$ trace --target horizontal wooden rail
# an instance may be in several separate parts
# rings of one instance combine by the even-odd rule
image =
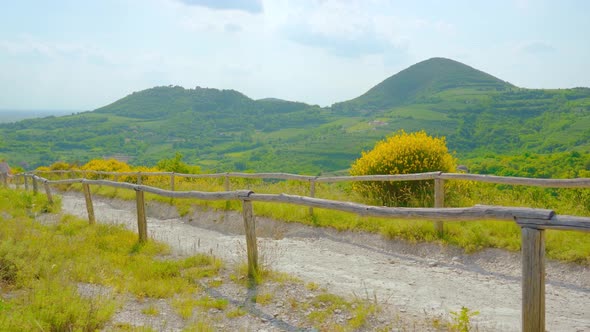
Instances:
[[[191,198],[205,200],[235,200],[247,195],[250,191],[246,190],[242,190],[225,192],[212,192],[190,191],[172,191],[144,185],[140,185],[106,180],[90,180],[84,179],[81,183],[86,184],[100,185],[146,192],[170,198]]]
[[[48,183],[53,185],[66,184],[82,183],[84,179],[80,178],[78,179],[74,179],[56,180],[48,180]]]
[[[569,230],[577,231],[590,232],[590,218],[586,217],[573,216],[563,215],[554,215],[551,219],[547,220],[543,219],[530,219],[526,218],[522,219],[517,219],[516,222],[522,227],[541,229]]]
[[[441,173],[438,178],[457,180],[466,180],[499,184],[520,185],[543,187],[560,188],[590,188],[590,178],[560,179],[551,179],[516,177],[512,177],[488,175],[472,174],[450,173]]]
[[[434,179],[442,173],[440,172],[430,172],[426,173],[407,174],[385,175],[376,175],[354,176],[323,177],[318,177],[315,182],[336,182],[359,181],[401,181],[424,180],[430,180]]]
[[[508,220],[512,221],[516,218],[529,218],[533,219],[540,218],[550,219],[555,213],[551,210],[514,207],[508,207],[477,205],[473,207],[465,208],[417,208],[383,207],[337,201],[301,196],[281,194],[252,194],[247,198],[253,201],[284,203],[349,212],[367,216],[371,216],[393,218],[416,219],[429,219],[480,220],[485,219]]]
[[[173,175],[177,177],[198,178],[222,178],[226,177],[233,178],[274,179],[308,181],[312,180],[318,183],[326,183],[358,181],[409,181],[438,179],[453,180],[464,180],[500,184],[518,185],[559,188],[590,188],[590,178],[560,179],[530,178],[501,176],[477,174],[453,173],[433,172],[410,174],[382,175],[350,176],[325,177],[301,175],[286,173],[238,173],[234,172],[207,174],[188,174],[169,172],[112,172],[83,170],[57,170],[53,171],[35,171],[32,173],[77,173],[107,175],[126,176],[168,176]]]

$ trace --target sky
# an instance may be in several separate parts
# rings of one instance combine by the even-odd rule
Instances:
[[[91,110],[107,105],[131,93],[156,86],[179,85],[186,88],[203,87],[237,90],[254,99],[272,97],[326,106],[357,97],[390,76],[418,62],[434,57],[451,58],[521,87],[530,88],[553,88],[590,87],[590,0],[499,0],[495,1],[453,0],[408,1],[380,0],[54,0],[0,0],[0,109],[30,110],[34,109]]]

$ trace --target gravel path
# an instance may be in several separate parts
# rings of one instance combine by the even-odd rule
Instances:
[[[402,313],[421,317],[443,315],[459,310],[463,306],[481,313],[471,320],[482,330],[520,331],[520,255],[499,250],[488,250],[472,255],[465,255],[459,249],[433,244],[409,244],[402,241],[383,240],[379,235],[335,231],[257,218],[257,232],[259,236],[259,250],[264,264],[269,264],[273,269],[292,274],[308,282],[312,281],[334,293],[347,296],[353,294],[363,298],[376,299],[383,305]],[[234,212],[197,211],[193,215],[181,218],[168,206],[150,202],[147,207],[149,237],[168,243],[182,253],[209,253],[228,261],[241,263],[246,258],[241,216]],[[547,265],[546,306],[546,323],[548,331],[590,331],[590,268],[550,261]],[[133,230],[137,228],[134,202],[102,199],[93,199],[97,221],[107,223],[121,223]],[[63,198],[63,212],[86,218],[85,199],[78,193],[64,193]]]

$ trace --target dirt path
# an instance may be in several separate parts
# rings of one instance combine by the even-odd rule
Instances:
[[[308,282],[314,282],[334,293],[349,296],[353,294],[362,298],[377,299],[383,306],[391,306],[399,312],[421,317],[425,314],[429,316],[445,315],[464,306],[481,313],[472,320],[481,330],[520,331],[520,313],[521,299],[519,254],[490,249],[474,255],[465,255],[458,249],[431,244],[414,245],[399,241],[383,240],[379,235],[332,231],[295,224],[287,224],[257,217],[257,231],[262,259],[274,269],[295,275]],[[202,252],[212,254],[228,261],[241,262],[245,260],[244,241],[241,216],[233,212],[199,211],[188,217],[179,218],[172,208],[157,203],[148,203],[148,236],[167,243],[184,253]],[[546,323],[548,331],[590,331],[590,269],[583,267],[548,261],[546,295]],[[130,229],[137,230],[134,203],[115,200],[97,199],[93,204],[98,222],[126,224]],[[63,212],[86,218],[85,203],[80,194],[67,192],[63,197]]]

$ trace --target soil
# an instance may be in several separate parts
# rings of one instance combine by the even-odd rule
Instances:
[[[466,254],[459,248],[429,243],[414,244],[399,240],[386,240],[379,235],[356,232],[341,232],[330,229],[311,227],[295,223],[287,223],[256,217],[259,252],[262,264],[301,279],[303,283],[286,283],[268,282],[253,290],[236,283],[224,282],[218,288],[207,288],[211,296],[227,298],[232,306],[245,308],[247,314],[234,318],[228,318],[226,313],[213,309],[208,312],[208,319],[217,330],[278,331],[313,330],[306,318],[310,309],[296,311],[293,302],[308,303],[324,289],[331,293],[351,298],[358,298],[377,303],[382,310],[369,321],[364,330],[420,331],[436,329],[432,323],[450,320],[449,312],[458,312],[463,307],[480,313],[471,318],[472,327],[481,331],[519,331],[521,316],[520,254],[496,249],[489,249],[473,254]],[[231,267],[246,261],[242,216],[238,212],[199,210],[188,216],[179,217],[174,207],[150,201],[147,205],[148,234],[151,238],[168,243],[177,255],[208,253],[223,259]],[[548,331],[590,331],[590,267],[546,260],[546,325]],[[129,298],[126,305],[116,315],[112,324],[128,324],[134,326],[150,326],[157,330],[179,331],[187,325],[171,308],[166,300],[147,300],[142,303]],[[97,222],[125,224],[130,230],[138,229],[134,202],[94,197],[93,201]],[[87,218],[83,195],[75,192],[63,193],[62,212]],[[273,294],[271,302],[263,306],[250,302],[253,291]],[[330,318],[335,324],[351,318],[348,313],[336,311]],[[159,308],[157,316],[148,316],[141,312],[147,305]],[[228,266],[218,278],[229,279],[232,269]],[[304,285],[312,282],[320,286],[320,290],[311,290]],[[83,285],[84,290],[93,285]]]

